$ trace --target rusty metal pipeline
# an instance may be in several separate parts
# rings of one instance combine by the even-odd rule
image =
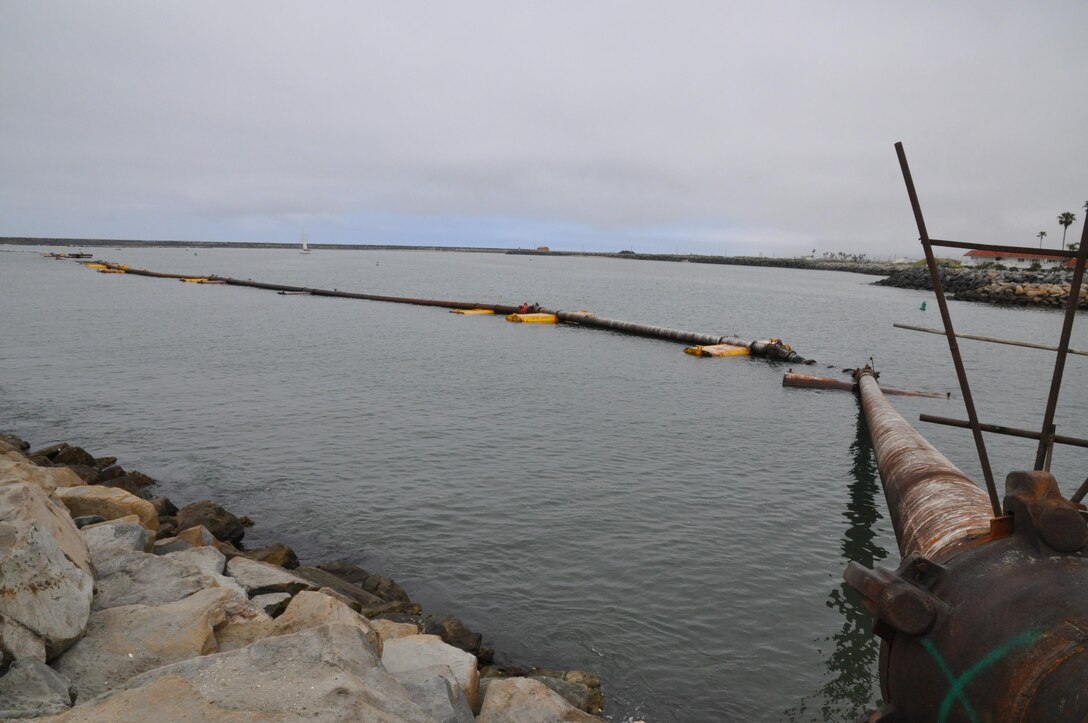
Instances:
[[[857,392],[857,385],[855,381],[845,381],[840,379],[797,373],[790,370],[783,376],[782,385],[786,387]],[[880,386],[881,391],[886,395],[912,396],[917,397],[944,398],[950,395],[934,392],[909,390]]]
[[[857,382],[863,410],[868,424],[888,506],[901,553],[905,557],[913,552],[931,558],[946,557],[988,533],[993,515],[988,496],[914,429],[885,399],[871,369],[858,371]]]
[[[1062,498],[1056,479],[1046,471],[1015,472],[1008,474],[1001,516],[992,519],[989,497],[918,434],[883,397],[870,369],[857,374],[860,396],[903,561],[896,570],[869,569],[852,562],[843,575],[876,620],[874,631],[881,639],[880,676],[883,707],[868,718],[871,723],[896,723],[924,720],[977,723],[1082,722],[1088,719],[1088,559],[1088,523],[1083,506]]]
[[[748,348],[752,355],[804,364],[815,363],[793,351],[789,346],[776,339],[749,341],[730,336],[719,336],[690,331],[603,318],[589,312],[581,311],[572,312],[562,311],[554,311],[557,318],[563,322],[635,335],[704,346],[727,344]]]
[[[559,321],[643,336],[698,345],[729,344],[748,348],[752,355],[802,364],[816,363],[795,353],[789,346],[776,339],[748,341],[735,338],[633,323],[602,318],[588,312],[569,312],[540,309],[545,312],[555,314]],[[516,313],[520,307],[472,302],[401,297],[277,284],[226,277],[208,276],[229,285],[240,286],[278,291],[304,292],[314,296],[346,298],[456,309],[490,309],[499,314]],[[195,275],[172,274],[124,267],[125,273],[149,277],[181,279],[198,277]],[[121,269],[120,265],[103,262],[107,267]]]

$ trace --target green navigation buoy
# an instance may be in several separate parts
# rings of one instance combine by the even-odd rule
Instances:
[[[926,302],[924,301],[921,303],[920,310],[925,311],[926,309]]]

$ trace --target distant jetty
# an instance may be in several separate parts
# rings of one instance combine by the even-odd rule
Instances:
[[[1063,309],[1068,300],[1072,270],[1055,270],[1039,271],[960,268],[940,268],[942,286],[955,300],[982,302],[1000,305]],[[876,285],[931,291],[933,287],[928,268],[922,266],[896,270],[885,279],[878,281]],[[1081,288],[1078,309],[1088,309],[1088,289]]]

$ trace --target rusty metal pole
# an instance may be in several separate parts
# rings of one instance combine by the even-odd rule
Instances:
[[[1088,222],[1083,229],[1070,286],[1065,315],[1057,353],[1050,391],[1045,411],[1040,440],[1035,461],[1035,469],[1049,469],[1049,459],[1053,446],[1054,427],[1053,422],[1062,381],[1072,328],[1080,300],[1079,294],[1088,257]]]
[[[967,413],[977,451],[992,509],[994,516],[1000,515],[1001,506],[982,433],[978,426],[979,422],[970,388],[944,292],[939,269],[934,256],[928,233],[903,146],[901,142],[896,142],[895,147],[925,255],[932,283]]]

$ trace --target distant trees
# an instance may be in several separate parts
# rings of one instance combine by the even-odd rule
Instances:
[[[1040,240],[1039,246],[1041,250],[1042,247],[1043,239],[1048,235],[1046,231],[1042,231],[1038,232],[1037,236]]]
[[[861,263],[867,261],[867,254],[849,254],[839,251],[841,252],[824,252],[821,257],[824,261],[837,261]],[[815,254],[816,249],[813,249],[813,254]]]
[[[1063,248],[1065,245],[1065,239],[1068,228],[1076,219],[1075,215],[1071,212],[1064,212],[1058,215],[1058,223],[1063,226]]]

